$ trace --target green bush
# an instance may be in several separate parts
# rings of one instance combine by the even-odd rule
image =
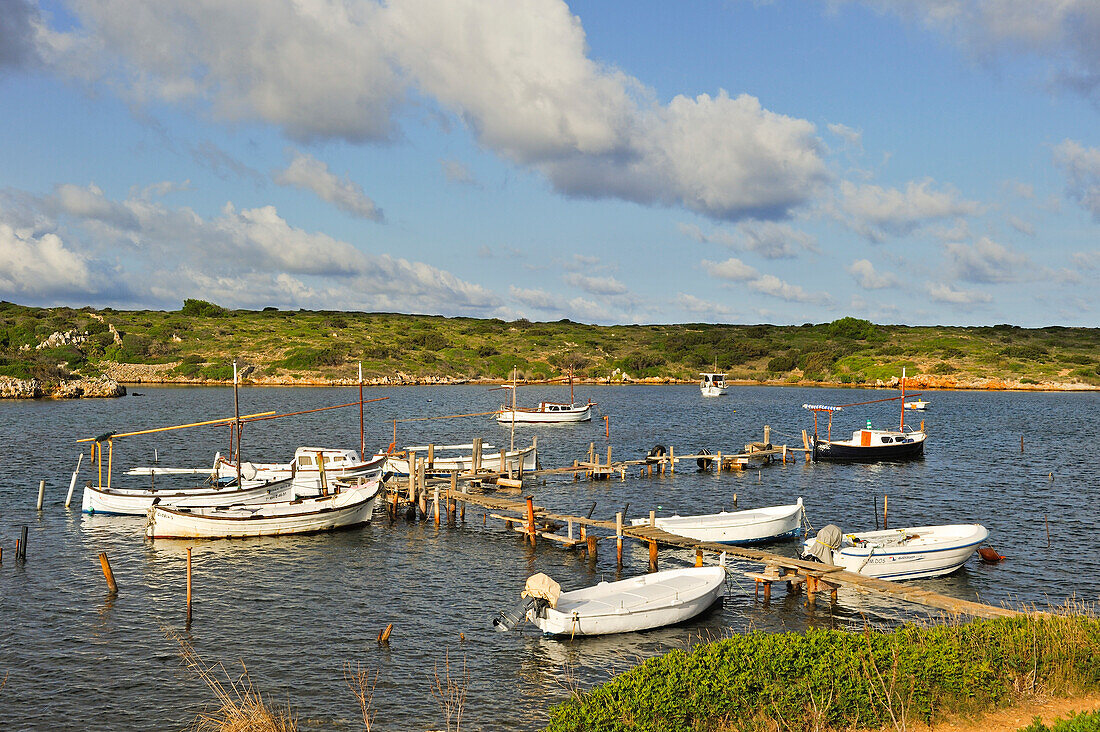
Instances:
[[[289,370],[308,370],[324,366],[336,366],[344,364],[346,360],[346,355],[343,349],[337,346],[326,348],[296,348],[291,351],[282,359],[272,362],[274,366]]]
[[[943,715],[971,713],[1011,701],[1021,678],[1049,691],[1100,688],[1100,665],[1094,662],[1100,647],[1100,621],[1079,617],[1023,615],[1003,619],[924,627],[909,625],[890,632],[813,629],[801,634],[754,632],[652,658],[591,691],[575,693],[572,699],[551,708],[548,732],[615,732],[619,730],[685,732],[740,729],[843,729],[889,727],[893,715],[931,723]]]
[[[951,364],[945,361],[941,361],[931,368],[931,374],[942,375],[951,374],[957,372],[958,368]]]
[[[834,321],[826,327],[826,332],[830,338],[843,338],[855,340],[864,340],[875,337],[879,329],[869,321],[850,317],[845,317]]]
[[[180,311],[182,315],[193,317],[201,317],[218,318],[225,317],[230,313],[227,309],[212,303],[203,300],[193,299],[185,299],[183,306]]]
[[[1023,728],[1018,732],[1100,732],[1100,711],[1083,712],[1065,719],[1058,719],[1049,727],[1043,724],[1040,717],[1035,717],[1031,724]]]
[[[797,367],[798,359],[797,355],[791,353],[783,355],[777,356],[769,360],[765,370],[771,373],[781,373],[790,371]]]

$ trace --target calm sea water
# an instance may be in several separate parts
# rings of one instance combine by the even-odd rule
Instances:
[[[842,591],[837,607],[810,610],[778,589],[767,609],[753,600],[751,581],[735,581],[723,605],[689,625],[621,636],[558,642],[530,632],[495,633],[490,623],[498,610],[514,607],[527,575],[544,570],[569,589],[616,577],[613,546],[605,544],[595,564],[543,541],[535,550],[472,507],[458,527],[377,517],[370,527],[309,537],[201,542],[143,541],[143,518],[85,516],[63,504],[80,437],[208,419],[233,413],[230,388],[137,388],[144,396],[102,401],[17,401],[0,403],[0,546],[0,682],[0,729],[183,729],[212,696],[181,663],[176,635],[190,642],[206,662],[222,662],[234,677],[245,663],[254,684],[273,700],[292,702],[303,728],[359,730],[357,703],[342,679],[346,663],[377,672],[375,730],[443,729],[444,717],[430,690],[434,675],[469,676],[463,729],[530,730],[545,725],[549,706],[651,655],[731,633],[892,624],[921,613],[920,608]],[[847,532],[874,527],[876,507],[888,493],[891,526],[977,521],[991,529],[991,543],[1009,560],[994,567],[973,561],[952,577],[922,582],[922,586],[954,596],[994,603],[1044,603],[1072,596],[1094,602],[1100,592],[1100,559],[1095,548],[1099,471],[1094,437],[1100,434],[1098,394],[932,392],[924,419],[930,435],[925,459],[900,464],[846,465],[792,463],[738,473],[697,473],[686,465],[672,477],[593,483],[555,476],[530,489],[538,503],[564,511],[610,518],[629,504],[628,515],[711,512],[732,508],[735,493],[741,508],[805,501],[811,524],[836,523]],[[654,444],[671,445],[681,454],[704,447],[729,452],[762,437],[763,424],[771,424],[773,444],[801,444],[800,431],[813,423],[802,403],[851,403],[890,395],[880,391],[734,387],[726,398],[703,400],[695,386],[578,387],[609,417],[614,459],[642,457]],[[382,449],[391,441],[392,418],[489,411],[502,397],[483,386],[370,389],[367,398],[389,397],[367,407],[367,449]],[[358,411],[352,408],[248,425],[244,437],[245,459],[285,462],[299,445],[358,446]],[[149,464],[156,450],[162,465],[205,467],[227,443],[228,429],[206,427],[118,440],[116,467]],[[517,445],[538,434],[542,466],[562,467],[585,455],[590,441],[606,455],[605,423],[600,417],[585,425],[516,428]],[[508,430],[485,417],[398,424],[398,445],[462,442],[481,435],[498,447],[508,445]],[[240,392],[241,413],[302,410],[357,399],[352,389],[252,388]],[[897,402],[846,410],[835,419],[834,434],[897,421]],[[194,621],[185,628],[185,551],[193,547]],[[649,554],[644,546],[628,542],[623,576],[644,572]],[[97,559],[99,551],[108,552],[121,592],[109,598]],[[560,386],[522,389],[523,402],[568,398]],[[30,527],[27,562],[15,562],[14,545],[21,525]],[[690,553],[661,550],[663,568],[692,562]],[[380,648],[375,637],[390,622],[394,627],[391,643]],[[46,479],[46,506],[35,512],[38,480]],[[79,485],[91,476],[86,455]],[[793,556],[796,542],[774,548]]]

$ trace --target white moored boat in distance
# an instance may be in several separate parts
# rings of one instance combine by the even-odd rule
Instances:
[[[712,606],[723,595],[726,573],[723,566],[708,566],[660,571],[610,583],[604,582],[574,591],[560,592],[560,586],[543,573],[529,578],[523,596],[535,598],[525,616],[547,635],[599,635],[638,631],[670,625],[689,620]]]
[[[703,397],[715,397],[725,395],[728,388],[724,379],[726,374],[722,373],[701,372],[700,388]]]
[[[311,533],[370,523],[380,485],[378,478],[356,484],[334,483],[333,489],[327,495],[300,497],[289,500],[214,506],[176,506],[154,505],[149,508],[145,536],[154,539],[236,538]]]
[[[512,389],[512,406],[502,405],[495,414],[496,421],[507,424],[564,423],[573,423],[591,420],[592,408],[597,405],[589,399],[585,404],[576,403],[573,386],[573,372],[569,371],[570,403],[546,401],[540,402],[537,407],[532,408],[516,407],[516,386],[515,377],[512,384],[499,388]]]
[[[905,402],[905,408],[913,410],[924,411],[927,409],[929,403],[921,398],[911,401]]]
[[[800,536],[802,532],[803,501],[800,497],[795,504],[762,508],[742,511],[690,516],[657,517],[654,522],[655,527],[673,534],[703,541],[739,545],[762,543]],[[632,519],[631,524],[635,526],[649,525],[649,518]]]
[[[942,576],[958,570],[988,537],[988,529],[978,524],[925,526],[862,532],[842,535],[839,528],[831,524],[822,528],[815,537],[805,542],[803,554],[852,572],[888,580],[907,580]]]

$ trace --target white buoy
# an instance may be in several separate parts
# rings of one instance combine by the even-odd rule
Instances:
[[[65,507],[69,508],[77,479],[83,455],[82,451],[78,456],[78,464],[72,475],[69,486],[65,503]]]

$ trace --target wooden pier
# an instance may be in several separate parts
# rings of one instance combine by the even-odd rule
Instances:
[[[504,522],[505,528],[522,535],[534,545],[540,539],[552,541],[568,549],[578,548],[592,558],[598,552],[598,542],[615,539],[617,563],[622,566],[623,542],[629,538],[649,545],[649,571],[657,571],[659,546],[695,549],[697,565],[702,563],[703,553],[723,554],[735,560],[763,565],[763,571],[745,572],[768,601],[773,583],[785,584],[789,591],[806,590],[808,604],[813,605],[820,594],[828,592],[835,601],[837,588],[844,587],[863,592],[873,592],[946,612],[984,618],[1012,616],[1018,611],[946,596],[914,586],[861,575],[835,567],[774,554],[764,550],[695,540],[663,531],[653,525],[654,513],[650,512],[650,525],[632,526],[620,512],[614,521],[566,514],[535,504],[531,495],[521,500],[500,495],[503,491],[521,492],[524,477],[554,474],[588,475],[592,477],[618,475],[624,480],[628,468],[641,466],[643,475],[657,469],[674,472],[677,460],[713,459],[721,467],[721,454],[706,453],[677,456],[671,447],[666,454],[641,460],[612,462],[609,447],[606,464],[600,460],[576,461],[570,467],[525,471],[451,471],[446,478],[426,476],[423,464],[408,477],[389,483],[385,499],[392,518],[396,518],[402,503],[410,515],[433,516],[437,526],[445,515],[448,523],[464,519],[467,504],[484,508],[483,522],[490,518]],[[765,447],[765,443],[745,452],[750,456],[760,452],[769,459],[794,451],[790,448]]]

